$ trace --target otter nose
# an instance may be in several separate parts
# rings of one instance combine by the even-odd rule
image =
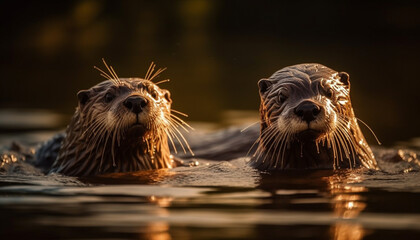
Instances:
[[[320,112],[321,112],[321,107],[316,104],[310,101],[307,101],[303,102],[296,107],[294,111],[296,115],[302,119],[304,121],[308,122],[313,121]]]
[[[131,111],[136,114],[140,113],[145,106],[147,106],[148,102],[146,99],[139,96],[131,96],[127,98],[123,103],[124,106]]]

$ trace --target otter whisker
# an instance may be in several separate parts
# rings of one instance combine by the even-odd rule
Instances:
[[[332,139],[330,138],[332,138],[331,134],[332,136],[332,132],[329,136],[328,134],[327,141],[328,148],[330,148],[332,150],[333,154],[333,168],[336,169],[337,167],[336,158],[335,151],[335,147],[336,146],[332,145]]]
[[[259,136],[253,143],[249,149],[246,155],[247,157],[249,154],[255,146],[257,143],[261,143],[260,142],[263,138],[267,132],[267,131],[271,129],[271,127],[270,127],[267,128],[262,130],[261,134]],[[252,157],[255,157],[258,152],[258,151],[260,144],[259,144],[256,150],[256,151],[253,155]],[[274,126],[272,125],[270,126],[273,126],[274,129]],[[277,116],[276,120],[278,118]]]
[[[175,130],[183,140],[188,149],[192,156],[194,156],[194,154],[190,147],[190,146],[183,135],[177,128],[172,126],[173,130],[174,128]]]
[[[251,147],[249,151],[248,152],[254,147],[255,143],[259,143],[255,152],[252,157],[254,157],[261,151],[259,150],[263,148],[262,142],[267,138],[267,133],[270,133],[275,130],[274,127],[269,126],[269,127],[263,130],[259,137],[254,143]],[[257,158],[256,158],[257,160],[259,159]]]
[[[320,140],[317,140],[315,141],[317,153],[318,155],[320,153],[320,149],[319,146]]]
[[[173,139],[168,132],[168,131],[166,128],[165,131],[167,135],[167,136],[169,139],[172,145],[172,147],[176,155],[178,153],[174,143]]]
[[[357,120],[361,122],[364,126],[366,126],[375,138],[379,146],[380,145],[382,144],[379,140],[375,133],[374,132],[365,122],[360,119],[356,117]]]
[[[112,66],[108,66],[108,65],[103,57],[102,60],[105,66],[113,78],[114,79],[109,79],[116,85],[122,84],[120,80],[113,69]]]
[[[93,139],[94,139],[101,136],[102,134],[106,129],[106,127],[104,123],[102,122],[98,122],[98,123],[94,128],[90,129],[91,133],[85,137],[87,138],[85,139],[91,139],[93,135]]]
[[[281,168],[283,169],[285,167],[284,164],[286,148],[290,147],[289,146],[291,136],[292,136],[290,132],[289,131],[285,133],[288,135],[285,136],[281,146],[282,148],[281,147],[282,157]]]
[[[346,144],[346,157],[349,158],[350,158],[350,154],[351,154],[350,150],[351,146],[349,142],[352,140],[347,137],[349,136],[345,134],[346,130],[345,126],[343,126],[343,123],[339,122],[338,126],[336,131],[341,137]],[[345,141],[346,140],[348,141]]]
[[[284,147],[282,147],[284,143],[287,138],[288,134],[288,132],[284,132],[278,137],[277,138],[275,143],[275,147],[274,149],[275,153],[274,156],[276,159],[275,158],[274,168],[276,168],[278,164],[280,157],[282,162],[283,162],[283,157],[281,156],[283,151],[282,148]]]
[[[181,115],[185,117],[188,117],[188,115],[184,113],[174,109],[170,109],[172,110],[170,111]]]
[[[185,126],[189,128],[189,129],[194,131],[194,128],[193,128],[187,123],[180,118],[174,115],[171,115],[170,118],[171,120],[175,120],[180,123],[180,124]]]
[[[273,132],[271,137],[269,137],[268,141],[275,141],[270,143],[272,144],[268,144],[270,145],[267,151],[267,153],[270,153],[272,148],[277,144],[274,144],[280,140],[282,136],[278,136],[278,132],[279,133],[277,128],[274,128]],[[262,162],[265,162],[266,159],[269,154],[265,154],[264,158],[263,158]],[[277,151],[276,147],[272,150],[275,152]]]
[[[85,138],[90,139],[92,135],[93,135],[97,132],[100,127],[104,126],[103,122],[99,121],[95,121],[92,125],[88,126],[84,132],[83,131],[82,137],[87,137]],[[85,134],[88,133],[88,135]]]
[[[280,163],[282,170],[284,166],[284,151],[286,146],[286,142],[288,141],[290,133],[289,131],[285,131],[281,133],[281,134],[278,138],[277,142],[275,144],[275,154],[272,156],[276,159],[274,159],[274,164],[271,165],[275,167],[273,168],[277,168],[280,159]]]
[[[101,76],[107,79],[108,80],[110,80],[110,78],[108,78],[108,76],[101,73],[100,76]]]
[[[168,129],[171,136],[175,138],[179,143],[184,153],[186,153],[186,150],[183,144],[183,143],[173,129],[173,126],[170,126]]]
[[[182,128],[185,132],[189,133],[189,130],[185,127],[184,126],[184,125],[178,122],[173,119],[170,119],[167,121],[175,127],[179,127]]]
[[[157,85],[161,84],[162,83],[168,82],[171,80],[169,79],[164,79],[166,80],[161,80],[161,81],[154,83]]]
[[[336,169],[337,167],[338,161],[336,164],[336,153],[335,144],[333,144],[333,132],[327,135],[327,144],[328,148],[332,149],[333,155],[333,168]]]
[[[102,152],[101,157],[101,163],[103,162],[105,154],[105,150],[107,149],[107,146],[110,135],[110,131],[108,129],[104,135],[103,135],[105,139],[105,143],[104,143]]]
[[[244,132],[245,131],[252,126],[259,123],[259,121],[255,121],[257,122],[254,122],[244,128],[240,130],[240,132]]]
[[[337,169],[339,166],[339,154],[338,143],[335,141],[337,141],[336,139],[335,132],[333,132],[332,136],[332,140],[333,148],[335,152],[334,157],[336,159],[337,165]]]
[[[281,146],[278,150],[279,144],[280,142],[284,142],[283,141],[286,136],[286,132],[282,132],[281,134],[277,127],[274,127],[273,135],[272,133],[271,136],[266,136],[270,139],[268,140],[274,140],[274,142],[270,143],[264,143],[264,145],[265,145],[269,144],[270,146],[267,151],[263,160],[264,163],[265,161],[265,159],[270,155],[271,151],[272,148],[274,153],[274,158],[276,158],[274,166],[276,166],[278,162],[278,155],[281,150]],[[275,121],[274,123],[273,121],[273,126],[277,126],[277,121]],[[273,147],[274,145],[274,149]]]
[[[116,78],[117,84],[121,84],[121,82],[117,74],[111,65],[110,68],[113,74]]]
[[[104,71],[98,67],[96,66],[94,66],[94,70],[95,69],[99,71],[101,76],[102,76],[108,80],[111,80],[112,82],[112,77],[110,76]]]
[[[152,169],[152,167],[150,161],[145,161],[143,160],[142,162],[146,169]],[[150,153],[150,148],[152,144],[150,144],[150,142],[146,139],[143,141],[146,143],[148,151],[149,151],[149,155]]]
[[[261,139],[261,134],[253,143],[249,149],[246,155],[247,157],[257,143],[259,143],[259,142]],[[254,153],[253,156],[254,158]]]
[[[120,126],[117,130],[117,144],[119,148],[121,146],[122,130],[123,127],[122,126],[123,125],[121,121],[121,127]]]
[[[104,136],[104,132],[101,132],[101,134],[99,134],[93,137],[92,139],[88,144],[88,149],[92,149],[89,152],[87,159],[91,159],[92,154],[97,154],[98,149],[97,147],[103,140]],[[102,163],[101,161],[100,165],[99,172],[101,171]],[[97,156],[93,158],[96,159],[97,157]]]
[[[91,155],[91,154],[97,149],[93,147],[100,145],[99,144],[102,140],[105,134],[105,129],[106,129],[104,125],[101,125],[98,129],[99,132],[100,130],[99,134],[94,135],[94,136],[88,143],[87,149],[92,149],[89,154],[88,159],[90,159]],[[90,139],[89,137],[88,139]]]
[[[157,70],[148,80],[152,81],[160,74],[167,69],[165,68],[161,68]]]
[[[263,136],[261,139],[260,143],[255,154],[254,155],[258,153],[258,155],[256,158],[256,159],[260,159],[261,155],[264,151],[262,151],[264,147],[265,149],[268,142],[268,141],[272,140],[273,136],[277,133],[277,129],[273,124],[272,127],[266,128],[269,129]]]
[[[343,151],[341,141],[338,135],[337,131],[334,131],[332,137],[333,135],[333,141],[336,148],[336,153],[337,163],[339,167],[339,162],[343,162]]]
[[[115,128],[113,130],[112,140],[111,147],[111,155],[113,163],[114,168],[116,166],[115,157],[115,146],[116,148],[115,144],[117,132],[118,131],[116,130],[121,128],[121,120],[120,120],[115,124]]]
[[[353,159],[353,163],[354,167],[356,165],[354,156],[352,157],[350,156],[351,152],[350,149],[352,148],[350,142],[348,138],[343,138],[345,137],[344,133],[341,133],[341,130],[338,130],[338,132],[341,136],[342,135],[343,140],[344,144],[343,145],[345,146],[347,153],[346,151],[346,156],[348,159],[350,167],[352,168],[352,161]]]
[[[337,137],[338,137],[340,141],[341,147],[343,150],[345,158],[347,158],[349,162],[350,168],[352,168],[352,164],[351,159],[349,154],[348,143],[343,137],[341,132],[339,131],[341,130],[337,130]],[[342,162],[343,160],[343,155],[342,157]]]
[[[89,157],[89,159],[92,153],[97,153],[98,148],[94,146],[96,146],[100,145],[100,144],[106,137],[107,131],[108,131],[105,125],[100,125],[100,126],[96,131],[98,132],[93,137],[88,143],[89,149],[93,149],[90,152]]]
[[[147,71],[144,79],[146,80],[150,80],[149,78],[151,74],[154,70],[155,66],[154,62],[151,62],[151,63]]]
[[[334,132],[333,134],[334,142],[337,148],[337,161],[340,160],[340,162],[343,162],[342,145],[341,145],[339,137],[337,136],[337,132]]]
[[[344,120],[340,119],[341,121],[342,128],[337,128],[343,133],[347,140],[351,153],[353,160],[354,165],[356,165],[356,148],[355,150],[356,145],[354,139],[353,139],[348,131],[350,131],[345,127],[345,123]],[[350,155],[350,152],[349,153]]]
[[[343,152],[346,153],[345,149],[344,148],[344,144],[339,133],[341,133],[337,130],[334,132],[334,136],[336,140],[337,147],[339,151],[341,160],[342,163],[343,161]]]

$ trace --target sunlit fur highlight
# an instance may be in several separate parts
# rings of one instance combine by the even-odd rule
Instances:
[[[119,78],[112,67],[103,62],[110,73],[103,71],[96,67],[107,80],[96,85],[85,91],[89,97],[86,103],[80,102],[66,131],[66,137],[62,144],[58,157],[51,171],[67,175],[84,176],[118,172],[126,172],[164,168],[171,168],[174,163],[170,153],[168,140],[174,148],[173,142],[175,138],[179,142],[184,151],[191,151],[180,129],[187,131],[191,127],[175,114],[186,115],[175,110],[171,110],[171,101],[169,91],[158,87],[152,80],[158,76],[164,69],[154,71],[155,65],[152,63],[144,79],[140,78]],[[140,96],[148,101],[148,105],[138,114],[132,113],[122,105],[125,99],[135,95]],[[104,102],[106,93],[112,93],[116,97],[110,102]]]
[[[263,79],[261,83],[268,87],[266,91],[260,91],[261,104],[260,108],[261,120],[261,129],[260,136],[256,141],[251,149],[256,149],[252,157],[251,164],[257,168],[264,170],[295,168],[352,168],[362,165],[368,168],[377,168],[376,161],[359,127],[351,105],[349,92],[351,87],[347,79],[339,79],[346,76],[320,64],[300,64],[281,69],[275,73],[268,79]],[[293,113],[294,109],[303,101],[312,101],[321,107],[321,111],[315,120],[308,123],[302,120]],[[299,139],[299,134],[310,129],[320,134],[315,140]],[[279,99],[286,99],[282,103]]]

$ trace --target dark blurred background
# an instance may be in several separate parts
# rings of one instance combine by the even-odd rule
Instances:
[[[420,136],[419,125],[420,9],[416,1],[331,1],[322,3],[318,1],[225,1],[203,0],[163,1],[103,1],[82,0],[78,1],[2,1],[0,9],[1,35],[0,42],[1,56],[0,109],[47,109],[64,114],[72,114],[77,103],[76,92],[81,89],[85,89],[103,80],[93,66],[102,66],[101,60],[102,56],[115,68],[120,77],[138,76],[143,77],[151,61],[155,61],[160,67],[168,67],[159,79],[171,78],[171,82],[160,85],[171,90],[175,108],[189,114],[189,121],[222,122],[226,116],[222,113],[229,109],[248,110],[257,110],[259,105],[256,82],[261,78],[267,77],[280,68],[294,64],[308,62],[319,62],[338,71],[346,71],[351,75],[353,105],[357,116],[369,124],[385,144]],[[366,136],[371,135],[363,128]]]

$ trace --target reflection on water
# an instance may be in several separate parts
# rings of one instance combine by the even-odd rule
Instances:
[[[313,205],[312,211],[318,212],[323,209],[331,209],[330,230],[331,239],[362,239],[365,231],[363,225],[351,221],[357,219],[360,213],[366,208],[366,204],[363,200],[360,194],[369,190],[363,187],[350,185],[353,183],[362,181],[360,174],[354,174],[350,171],[315,171],[305,172],[299,171],[295,171],[288,174],[282,173],[276,174],[262,175],[261,182],[259,187],[271,193],[272,200],[271,204],[277,209],[289,209],[299,207],[307,209],[308,205]],[[285,200],[291,196],[300,196],[307,196],[303,198],[297,197],[289,199],[290,203],[285,205]],[[295,207],[291,204],[299,204]]]
[[[331,239],[342,240],[349,240],[351,239],[356,240],[363,239],[364,235],[364,231],[363,227],[359,224],[343,223],[338,223],[331,227]]]
[[[0,238],[19,238],[112,239],[271,239],[275,238],[292,239],[379,239],[412,238],[420,232],[420,207],[418,203],[420,196],[420,165],[417,153],[412,150],[373,148],[382,171],[371,171],[363,169],[351,170],[284,171],[270,173],[260,172],[250,167],[247,158],[239,158],[228,162],[198,160],[198,164],[187,164],[183,167],[128,173],[118,173],[92,177],[74,178],[54,174],[45,175],[28,163],[34,152],[32,145],[49,134],[36,132],[12,135],[20,142],[29,141],[29,145],[12,144],[8,135],[0,134],[0,139],[6,143],[1,145],[0,190]],[[254,118],[248,113],[238,114],[244,118]]]
[[[366,175],[372,174],[365,171],[322,171],[263,174],[253,177],[259,184],[255,187],[230,187],[226,180],[223,184],[214,178],[223,178],[223,174],[219,175],[214,172],[206,175],[207,168],[185,168],[185,172],[199,171],[211,187],[198,186],[190,187],[183,185],[185,178],[180,176],[181,183],[177,184],[176,172],[172,175],[163,174],[153,185],[136,184],[126,185],[80,185],[83,187],[73,187],[66,184],[51,186],[34,185],[30,186],[5,185],[0,188],[0,208],[3,213],[0,218],[8,227],[2,226],[2,233],[11,234],[20,237],[27,235],[42,237],[49,236],[57,237],[65,233],[67,237],[75,239],[96,237],[105,238],[121,237],[130,238],[165,239],[217,239],[240,238],[259,239],[286,238],[290,239],[313,238],[338,239],[363,239],[366,234],[380,236],[383,231],[398,232],[404,231],[403,236],[412,236],[419,229],[420,209],[414,204],[410,214],[399,213],[395,202],[376,211],[369,210],[369,204],[374,204],[379,196],[383,202],[392,201],[395,194],[385,191],[380,195],[372,188],[362,187]],[[418,200],[418,194],[404,200],[409,204]],[[237,174],[237,168],[230,174]],[[112,176],[109,181],[116,178]]]
[[[351,219],[356,219],[359,215],[366,207],[366,203],[363,202],[362,197],[358,193],[367,191],[367,188],[355,186],[347,185],[356,181],[361,181],[359,176],[349,173],[353,176],[348,176],[344,181],[338,176],[328,177],[329,185],[332,194],[334,194],[333,201],[333,209],[334,215],[338,218],[346,220]],[[348,222],[338,222],[331,227],[331,235],[333,239],[341,240],[352,239],[358,240],[363,238],[365,231],[362,225],[360,224]]]
[[[176,175],[168,169],[158,169],[156,170],[152,170],[142,171],[130,173],[113,173],[99,176],[89,177],[85,177],[81,178],[81,180],[88,183],[105,184],[120,184],[118,185],[125,184],[155,184],[161,182],[166,179],[170,179]]]

